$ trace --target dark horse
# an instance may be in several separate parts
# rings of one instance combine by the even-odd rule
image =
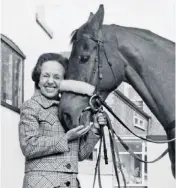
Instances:
[[[102,25],[104,17],[104,8],[101,4],[95,15],[91,13],[87,22],[74,32],[72,39],[73,45],[66,76],[66,79],[81,81],[88,83],[95,86],[99,83],[98,91],[101,97],[104,99],[124,81],[132,85],[159,121],[166,132],[168,139],[171,139],[175,137],[175,60],[175,45],[173,42],[159,36],[147,30],[120,26],[116,25]],[[89,98],[88,96],[69,92],[64,92],[61,98],[60,107],[60,118],[68,129],[70,129],[78,125],[79,118],[82,110],[88,106]],[[168,144],[169,148],[169,153],[173,175],[175,174],[175,142],[173,142]],[[89,112],[85,112],[81,120],[86,126],[90,121],[91,115]],[[101,65],[98,70],[98,61],[102,64]],[[99,75],[97,70],[101,71],[101,75]],[[97,50],[98,45],[99,49]]]

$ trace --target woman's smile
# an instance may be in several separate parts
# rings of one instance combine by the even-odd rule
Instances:
[[[55,61],[47,61],[42,65],[40,78],[39,85],[40,90],[43,95],[48,98],[53,99],[57,98],[59,93],[59,89],[60,83],[64,76],[65,71],[62,65]]]

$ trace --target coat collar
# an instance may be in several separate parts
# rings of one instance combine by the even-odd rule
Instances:
[[[59,97],[58,100],[52,100],[47,98],[43,95],[41,94],[40,90],[36,90],[34,96],[33,94],[32,99],[39,103],[43,108],[48,108],[52,106],[53,105],[58,105],[59,103]]]

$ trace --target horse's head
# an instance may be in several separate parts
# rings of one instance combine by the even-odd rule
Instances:
[[[99,94],[105,99],[111,91],[115,89],[122,81],[123,73],[122,71],[118,73],[118,69],[122,69],[122,65],[120,62],[120,56],[118,56],[117,48],[116,43],[111,37],[111,35],[106,33],[107,38],[112,40],[106,44],[106,42],[102,33],[102,25],[104,17],[104,8],[101,4],[98,10],[95,15],[91,12],[88,21],[77,30],[73,33],[72,40],[73,45],[68,68],[66,75],[66,79],[73,80],[82,81],[90,84],[95,86]],[[88,106],[89,98],[88,96],[69,92],[63,92],[60,103],[59,115],[61,120],[65,125],[69,129],[76,127],[79,123],[79,119],[80,115],[84,109]],[[83,115],[80,123],[86,125],[90,123],[90,119],[92,115],[90,111],[86,111]],[[116,61],[119,60],[119,64],[115,64]],[[107,49],[105,49],[105,45],[107,45]],[[84,90],[84,88],[81,89]]]

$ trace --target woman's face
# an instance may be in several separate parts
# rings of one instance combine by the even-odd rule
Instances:
[[[44,62],[41,68],[41,72],[40,76],[39,85],[38,83],[41,92],[44,96],[50,99],[56,99],[58,96],[59,90],[59,86],[62,79],[63,81],[65,71],[63,66],[59,63],[56,61],[46,61],[48,62]]]

